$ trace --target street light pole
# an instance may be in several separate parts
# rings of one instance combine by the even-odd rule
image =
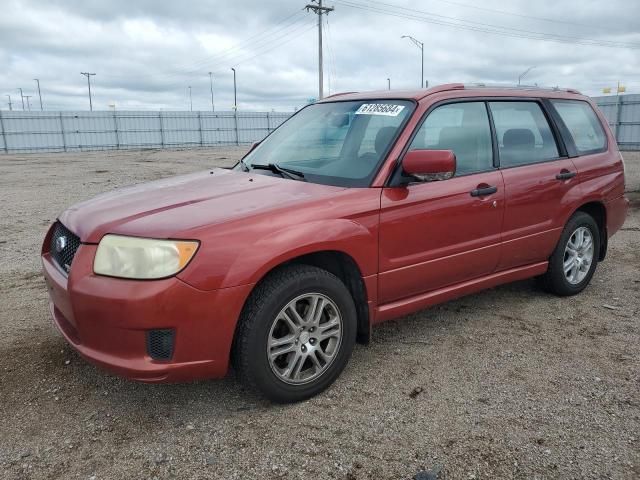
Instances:
[[[532,66],[528,68],[523,72],[519,75],[518,80],[518,87],[519,85],[520,87],[522,78],[533,69],[537,67],[536,66]]]
[[[390,78],[387,78],[388,86],[388,90],[389,90],[391,89]]]
[[[92,99],[91,90],[90,77],[96,75],[95,73],[83,72],[81,72],[81,75],[83,75],[87,77],[88,86],[88,90],[90,107],[90,111],[92,111]]]
[[[235,129],[236,141],[236,145],[239,145],[239,141],[238,120],[237,97],[236,71],[236,69],[232,67],[231,70],[233,71],[234,91],[234,119]]]
[[[26,110],[25,109],[24,102],[24,97],[22,88],[20,88],[16,89],[20,92],[21,96],[22,107],[22,111]]]
[[[420,88],[424,88],[424,43],[418,40],[411,36],[407,35],[404,35],[400,38],[407,38],[415,45],[421,50],[421,81]]]
[[[30,107],[30,103],[29,99],[30,97],[31,99],[32,95],[26,95],[23,97],[27,99],[28,112],[29,111],[31,111]]]
[[[234,109],[237,113],[237,91],[236,76],[236,72],[235,68],[231,68],[232,72],[233,70],[234,89]]]
[[[36,81],[37,85],[38,92],[40,105],[41,109],[41,111],[43,111],[43,107],[41,93],[39,79],[33,79]]]
[[[213,76],[212,72],[208,72],[210,79],[210,86],[211,100],[212,112],[216,111],[215,110],[214,106],[213,87]]]
[[[191,113],[193,111],[192,100],[192,87],[190,86],[188,86],[189,94],[190,105],[190,109]]]

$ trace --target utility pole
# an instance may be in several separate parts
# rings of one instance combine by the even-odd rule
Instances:
[[[190,105],[190,109],[191,113],[193,111],[192,98],[192,87],[190,86],[188,86],[189,94]]]
[[[318,15],[318,65],[319,81],[318,100],[323,99],[323,58],[322,35],[322,15],[326,13],[327,15],[334,10],[334,7],[323,7],[322,2],[324,0],[312,0],[312,3],[305,6],[307,11],[312,11]],[[317,2],[317,6],[313,4]]]
[[[421,58],[421,80],[420,89],[424,88],[425,84],[424,79],[424,43],[419,41],[413,37],[408,35],[404,35],[400,38],[407,38],[415,45],[419,48],[420,48],[422,57]]]
[[[20,91],[22,104],[22,108],[23,112],[25,110],[24,101],[24,97],[22,88],[19,88],[16,90]]]
[[[41,111],[43,111],[43,107],[41,93],[39,79],[33,79],[36,81],[37,85],[38,92],[40,105],[41,109]]]
[[[7,94],[8,95],[4,95],[8,97],[8,102],[9,110],[12,111],[12,105],[11,96]]]
[[[90,107],[90,111],[92,111],[92,101],[91,90],[90,77],[96,75],[95,73],[83,72],[81,72],[81,75],[83,75],[87,77],[88,87],[89,99]]]
[[[208,72],[210,79],[210,88],[211,100],[212,112],[216,111],[215,110],[214,106],[213,87],[213,76],[212,72]]]
[[[33,95],[24,95],[24,98],[28,99],[27,100],[28,111],[31,111],[30,106],[29,98],[33,97],[31,96]]]
[[[391,88],[390,78],[387,78],[388,86],[388,90],[392,89]]]

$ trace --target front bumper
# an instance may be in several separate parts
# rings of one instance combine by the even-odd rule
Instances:
[[[97,246],[82,244],[76,253],[69,276],[65,276],[46,250],[42,255],[43,271],[50,298],[50,308],[54,322],[67,341],[87,360],[120,376],[146,382],[173,382],[222,377],[227,373],[231,346],[238,317],[252,286],[248,285],[211,291],[201,291],[176,278],[150,281],[125,280],[94,275],[92,266]],[[166,361],[153,360],[147,353],[147,332],[153,329],[173,329],[175,333],[172,359]]]

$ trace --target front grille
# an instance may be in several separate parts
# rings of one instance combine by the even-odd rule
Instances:
[[[147,350],[150,357],[155,360],[170,360],[173,354],[174,336],[174,330],[168,329],[162,329],[160,330],[151,330],[147,332]]]
[[[60,222],[56,222],[51,238],[50,245],[50,254],[54,261],[61,267],[64,272],[69,273],[74,257],[80,245],[80,238],[69,230]]]

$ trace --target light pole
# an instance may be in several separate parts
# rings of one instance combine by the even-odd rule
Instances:
[[[31,111],[30,107],[30,103],[29,99],[30,97],[31,99],[32,95],[26,95],[23,97],[27,99],[28,112],[29,111]]]
[[[520,87],[522,78],[533,69],[537,67],[536,66],[532,66],[528,68],[523,72],[519,75],[518,80],[518,87],[519,85]]]
[[[87,77],[88,86],[88,90],[90,107],[90,111],[92,111],[92,99],[91,90],[90,77],[96,75],[95,73],[83,72],[81,72],[81,75],[83,75]]]
[[[391,89],[390,78],[387,78],[388,86],[388,90],[389,90]]]
[[[40,105],[41,109],[41,111],[43,111],[43,107],[41,93],[39,79],[33,79],[36,81],[37,85],[38,92]]]
[[[5,96],[9,97],[8,98],[8,102],[9,110],[12,111],[12,105],[11,96],[7,94]]]
[[[233,70],[234,89],[234,109],[237,113],[237,93],[236,74],[236,70],[235,68],[231,68],[232,72]]]
[[[212,72],[208,72],[210,79],[210,88],[211,100],[212,112],[216,111],[215,110],[214,106],[213,87],[213,76]]]
[[[21,88],[16,89],[19,91],[21,95],[22,108],[23,112],[25,110],[24,101],[24,97],[22,88]]]
[[[236,73],[236,69],[232,67],[231,70],[233,71],[234,89],[234,119],[235,127],[236,141],[236,145],[239,145],[238,119],[237,100],[237,94]]]
[[[408,35],[404,35],[400,38],[407,38],[415,45],[421,50],[421,81],[420,88],[424,88],[424,43],[419,41],[413,37]]]
[[[193,111],[192,100],[192,87],[190,86],[188,86],[189,94],[190,105],[190,109],[191,113]]]

